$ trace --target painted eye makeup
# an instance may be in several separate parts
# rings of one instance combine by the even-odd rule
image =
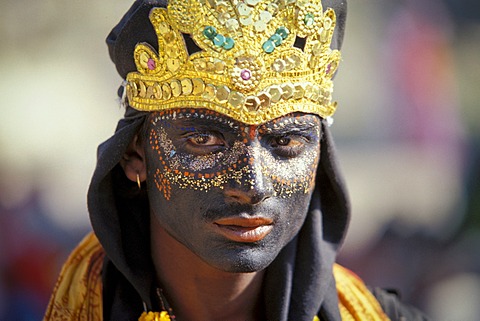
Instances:
[[[168,200],[172,184],[180,188],[188,188],[205,191],[215,187],[221,187],[233,180],[247,184],[254,184],[251,164],[259,165],[264,176],[271,179],[276,195],[282,198],[290,197],[295,193],[310,191],[314,185],[313,178],[318,161],[321,130],[319,117],[307,115],[296,115],[283,117],[259,126],[253,126],[241,124],[211,112],[182,110],[181,112],[157,113],[152,120],[149,141],[157,159],[155,177],[156,186]],[[256,154],[256,146],[260,147],[260,154]],[[261,145],[251,142],[258,139]]]
[[[227,147],[227,144],[222,134],[217,132],[201,131],[192,131],[194,132],[189,132],[182,135],[184,142],[184,147],[187,152],[196,155],[203,155],[220,151]]]
[[[306,146],[309,142],[308,138],[302,136],[296,135],[286,135],[284,136],[272,137],[268,140],[270,145],[273,149],[274,153],[281,157],[289,158],[293,158],[298,156],[304,151]]]

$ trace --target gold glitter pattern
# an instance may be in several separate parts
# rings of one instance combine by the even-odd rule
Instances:
[[[381,306],[375,297],[368,289],[361,279],[351,271],[339,265],[335,264],[333,270],[336,283],[339,300],[339,305],[341,317],[342,320],[350,321],[360,321],[364,320],[379,321],[391,321],[384,312]]]
[[[102,275],[101,275],[105,254],[103,249],[95,235],[90,232],[81,242],[71,254],[63,266],[54,289],[46,312],[43,321],[99,321],[103,320],[102,288]]]
[[[340,52],[330,48],[336,21],[335,12],[330,8],[324,11],[320,0],[295,1],[287,0],[272,1],[258,0],[239,1],[233,0],[175,0],[169,2],[168,8],[154,8],[149,15],[158,38],[158,54],[149,44],[141,43],[136,46],[134,55],[137,71],[127,74],[126,92],[130,106],[141,111],[157,111],[183,107],[210,109],[244,123],[258,125],[293,112],[314,113],[326,119],[334,113],[336,106],[332,101],[333,84],[331,79],[340,61]],[[187,51],[182,33],[190,36],[202,50],[189,55]],[[306,37],[304,50],[292,46],[297,36]]]

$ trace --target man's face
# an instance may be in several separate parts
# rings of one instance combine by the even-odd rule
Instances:
[[[288,115],[258,126],[244,124],[209,110],[177,109],[153,113],[149,118],[146,147],[146,157],[148,176],[148,191],[152,214],[169,234],[210,265],[221,270],[231,272],[250,272],[264,269],[273,261],[283,247],[297,234],[305,219],[314,185],[314,180],[319,157],[321,124],[318,116],[299,113]]]

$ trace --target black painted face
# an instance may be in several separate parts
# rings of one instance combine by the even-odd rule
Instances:
[[[251,272],[263,269],[271,263],[285,245],[297,234],[305,219],[314,185],[314,180],[319,157],[321,126],[320,118],[314,115],[298,113],[285,116],[259,126],[246,125],[214,112],[205,110],[177,109],[152,114],[149,119],[146,152],[149,197],[151,210],[155,217],[169,234],[213,267],[230,272]]]

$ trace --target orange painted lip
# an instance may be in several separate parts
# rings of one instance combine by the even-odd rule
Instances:
[[[273,228],[273,220],[260,217],[245,218],[241,217],[236,217],[232,218],[227,218],[216,220],[213,224],[217,227],[220,234],[229,239],[236,242],[249,243],[258,242],[267,236]]]

